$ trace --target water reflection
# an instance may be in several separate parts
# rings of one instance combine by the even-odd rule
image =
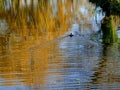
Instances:
[[[93,21],[93,16],[92,10],[95,8],[85,0],[83,1],[75,0],[71,0],[68,2],[65,0],[66,1],[56,0],[46,0],[48,1],[40,0],[17,0],[19,1],[11,0],[3,0],[5,1],[1,1],[0,14],[0,20],[1,18],[0,24],[1,22],[0,29],[0,35],[1,39],[3,37],[8,38],[8,41],[6,41],[10,43],[6,45],[12,50],[15,49],[14,47],[19,44],[20,45],[22,49],[26,49],[26,48],[31,46],[32,43],[36,40],[40,39],[40,44],[50,40],[56,39],[55,38],[62,35],[71,28],[73,22],[74,23],[80,23],[80,30],[85,31],[89,31],[88,27],[89,28],[92,28],[92,25],[90,23],[92,19]],[[1,46],[4,46],[5,39],[2,39],[1,44]]]
[[[17,51],[12,53],[8,56],[2,58],[0,62],[0,68],[1,66],[0,70],[1,74],[0,76],[3,80],[0,82],[2,86],[20,85],[30,86],[34,86],[35,84],[35,86],[39,83],[43,84],[45,83],[44,78],[45,78],[47,74],[45,72],[48,68],[48,62],[47,49],[42,48],[42,50],[45,52],[39,52],[38,54],[37,49],[35,55],[34,53],[30,53],[27,51],[22,51],[25,53],[17,52]],[[43,57],[39,57],[40,55],[45,56]]]
[[[0,66],[0,89],[3,90],[66,90],[66,89],[70,90],[74,90],[78,89],[78,90],[101,89],[108,89],[109,85],[113,86],[113,89],[120,88],[118,87],[119,79],[119,63],[120,51],[119,47],[120,47],[119,43],[109,46],[102,46],[102,45],[98,37],[90,33],[99,29],[94,22],[94,18],[93,14],[94,6],[90,5],[87,0],[70,0],[69,2],[66,0],[17,0],[19,1],[13,0],[2,0],[0,5]],[[67,35],[72,32],[75,35],[72,37],[68,37]]]
[[[100,89],[104,90],[102,89],[118,90],[120,88],[119,85],[120,81],[119,80],[119,74],[120,76],[119,70],[120,72],[119,68],[119,64],[120,50],[117,48],[119,48],[119,44],[116,43],[112,45],[107,45],[103,46],[103,50],[101,58],[99,63],[98,64],[98,68],[95,69],[95,72],[93,76],[92,83],[94,83],[94,85],[97,85],[96,89]]]

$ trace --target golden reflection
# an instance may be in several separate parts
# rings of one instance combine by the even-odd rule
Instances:
[[[35,53],[35,54],[31,52],[31,53],[26,52],[28,51],[24,51],[24,53],[18,52],[11,53],[10,55],[5,57],[0,60],[0,72],[2,75],[0,77],[4,79],[8,79],[10,81],[15,80],[13,81],[18,81],[18,82],[20,81],[26,85],[28,85],[32,83],[35,84],[35,83],[38,84],[38,83],[40,84],[44,84],[44,79],[46,75],[44,72],[45,71],[48,69],[48,53],[46,48],[43,48],[41,52],[37,53]],[[39,82],[36,81],[39,80]],[[9,83],[13,84],[10,82],[9,82]],[[14,85],[14,82],[13,83]]]
[[[47,83],[43,80],[49,75],[45,72],[48,70],[49,58],[49,48],[51,47],[45,47],[37,49],[39,50],[34,49],[33,48],[56,38],[62,35],[72,27],[70,26],[74,23],[88,22],[89,24],[89,20],[92,15],[92,13],[87,10],[87,14],[84,12],[82,13],[79,8],[81,7],[85,9],[89,8],[93,9],[93,7],[92,6],[88,4],[87,0],[56,0],[56,2],[53,1],[55,0],[0,0],[0,19],[0,23],[4,23],[1,20],[5,20],[5,25],[2,29],[0,26],[0,32],[7,26],[7,31],[6,29],[5,34],[0,33],[0,72],[1,73],[0,78],[7,80],[11,80],[10,82],[5,84],[5,85],[16,84],[15,81],[21,82],[26,85],[30,85],[31,86],[39,84],[43,84]],[[56,62],[60,64],[59,58],[56,58]],[[54,49],[52,53],[53,53],[57,52]],[[87,3],[88,7],[83,7],[81,6],[86,6]],[[88,24],[86,24],[85,29],[87,25]],[[90,26],[88,25],[88,27],[92,27]],[[33,49],[34,51],[30,51]],[[54,47],[53,45],[52,48]]]
[[[49,72],[46,71],[49,69],[48,63],[49,65],[50,54],[52,53],[56,53],[55,44],[53,44],[40,48],[35,49],[33,50],[27,51],[23,50],[25,51],[21,51],[25,53],[22,53],[18,51],[10,53],[9,55],[2,58],[0,58],[0,74],[1,72],[0,79],[1,77],[4,81],[5,79],[4,83],[1,84],[5,86],[8,86],[21,83],[22,84],[29,86],[35,86],[41,84],[46,84],[45,78],[49,75]],[[60,63],[60,59],[57,57],[53,56],[52,58],[56,59],[55,64]],[[58,69],[62,67],[57,67]],[[15,83],[16,82],[18,83]]]
[[[64,3],[62,0],[58,0],[56,3],[54,0],[35,0],[31,0],[29,5],[29,0],[12,0],[11,4],[10,1],[6,0],[2,0],[1,3],[0,18],[1,20],[5,20],[5,22],[4,22],[8,27],[5,33],[7,36],[9,44],[8,45],[12,50],[19,44],[20,48],[24,49],[31,46],[31,45],[35,40],[39,40],[41,41],[40,43],[46,42],[46,41],[54,39],[57,37],[62,35],[71,27],[72,23],[76,23],[74,22],[80,23],[80,30],[86,30],[89,26],[89,28],[93,28],[92,27],[89,23],[90,18],[93,14],[91,10],[95,9],[85,0],[84,1],[78,0],[70,0],[69,2],[66,0],[64,0]],[[1,45],[0,47],[4,45],[3,42],[5,42],[5,40],[1,42],[0,41]],[[0,33],[0,37],[6,37],[5,35],[1,34]],[[40,35],[43,39],[44,37],[44,40],[40,40]],[[90,10],[88,9],[91,8]]]

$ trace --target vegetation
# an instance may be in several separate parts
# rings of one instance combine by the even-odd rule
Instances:
[[[88,0],[93,3],[97,6],[100,6],[102,9],[104,13],[105,11],[105,16],[102,21],[101,26],[101,27],[103,34],[103,43],[108,44],[116,42],[117,41],[116,37],[117,39],[117,32],[116,31],[119,24],[120,8],[119,10],[120,6],[120,0]]]
[[[57,4],[58,4],[59,13],[57,10],[54,16],[53,13],[53,6],[50,6],[50,2],[47,0],[38,0],[38,4],[37,2],[35,6],[34,0],[31,0],[30,6],[27,2],[27,0],[23,0],[25,4],[23,7],[22,0],[12,0],[11,4],[8,0],[3,0],[0,2],[2,6],[0,12],[0,19],[1,21],[5,21],[7,24],[5,25],[8,25],[8,29],[6,31],[6,35],[2,35],[4,34],[0,33],[0,38],[1,39],[0,43],[4,46],[5,42],[12,42],[14,48],[14,44],[22,44],[26,45],[24,48],[28,47],[28,43],[29,44],[39,39],[39,37],[44,35],[45,39],[40,41],[42,43],[46,41],[51,40],[59,36],[63,33],[68,30],[68,29],[71,25],[69,19],[70,21],[71,16],[73,16],[70,12],[67,16],[65,12],[64,14],[64,10],[63,8],[65,7],[60,0]],[[9,4],[11,6],[9,7],[5,6]],[[67,6],[72,5],[72,1],[70,5],[69,3]],[[69,9],[67,9],[67,10],[69,13]],[[10,38],[11,39],[6,39],[6,38]],[[62,31],[62,32],[59,31],[63,30]],[[22,46],[24,45],[20,45]]]
[[[116,15],[120,16],[120,0],[88,0],[93,3],[97,6],[100,6],[102,9],[106,14],[106,16],[115,15]]]
[[[103,33],[103,43],[109,44],[117,41],[117,37],[116,28],[113,26],[115,26],[114,23],[115,25],[113,18],[114,20],[113,16],[109,16],[111,17],[105,17],[102,22],[101,28]]]
[[[91,16],[93,16],[92,9],[93,11],[93,6],[92,8],[90,4],[86,5],[88,3],[87,0],[82,1],[76,0],[76,2],[72,2],[75,0],[68,0],[70,1],[64,0],[64,2],[61,0],[55,0],[58,2],[54,2],[54,0],[0,0],[1,5],[0,10],[0,23],[5,23],[2,28],[6,28],[4,35],[3,33],[2,35],[1,31],[4,31],[0,29],[0,51],[4,50],[6,47],[7,51],[9,47],[10,49],[11,47],[12,51],[16,44],[22,47],[21,48],[21,49],[28,48],[34,42],[41,44],[50,40],[52,40],[64,34],[70,28],[73,23],[78,23],[83,22],[88,23]],[[90,11],[88,13],[89,17],[85,15],[80,13],[79,10],[79,6],[86,6],[84,7]],[[90,28],[92,27],[92,25],[86,24],[81,26],[82,28],[86,28],[86,25]],[[78,14],[79,11],[80,14]],[[7,25],[7,29],[6,27]]]

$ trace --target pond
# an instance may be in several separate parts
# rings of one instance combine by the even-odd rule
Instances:
[[[101,32],[99,32],[100,26],[100,20],[104,17],[104,13],[101,13],[99,8],[95,12],[95,6],[88,2],[88,0],[44,0],[17,0],[19,1],[13,0],[6,0],[2,1],[0,0],[0,60],[0,90],[119,90],[120,88],[119,83],[120,85],[120,64],[119,60],[120,56],[120,42],[113,43],[112,45],[103,45],[101,42]],[[71,32],[74,36],[70,37],[69,35]],[[118,34],[120,37],[119,29]]]

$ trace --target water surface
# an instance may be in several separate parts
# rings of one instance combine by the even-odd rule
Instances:
[[[55,0],[39,1],[41,0],[24,0],[12,1],[4,0],[4,2],[0,1],[1,5],[0,18],[0,90],[119,90],[120,88],[119,83],[120,85],[120,64],[119,60],[120,56],[120,43],[115,43],[111,45],[103,45],[101,42],[101,34],[96,32],[100,29],[100,20],[105,16],[100,12],[96,14],[94,12],[95,7],[86,0],[72,0],[68,1],[64,0],[59,1]],[[71,33],[75,35],[72,37],[67,36]],[[97,23],[96,20],[96,16],[97,18]]]

